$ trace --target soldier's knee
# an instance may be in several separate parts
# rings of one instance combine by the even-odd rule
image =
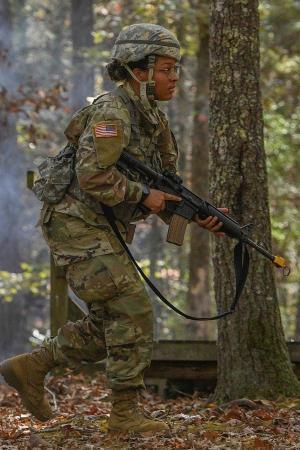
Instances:
[[[118,289],[110,272],[102,259],[106,259],[102,256],[69,265],[67,271],[66,277],[70,287],[81,299],[88,303],[101,300],[106,301],[118,295]]]

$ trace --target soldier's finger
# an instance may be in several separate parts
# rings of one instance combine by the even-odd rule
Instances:
[[[207,229],[210,231],[212,231],[212,230],[216,224],[217,224],[219,219],[215,216],[213,217],[212,217],[210,221],[207,223],[206,228]]]
[[[178,201],[178,202],[182,200],[181,197],[176,196],[172,194],[166,193],[164,193],[164,198],[165,200]]]
[[[211,228],[210,229],[211,232],[216,232],[222,227],[223,223],[221,222],[218,223],[214,226]]]
[[[209,224],[212,219],[212,216],[208,216],[207,218],[202,220],[202,219],[197,218],[197,223],[201,226],[205,226]]]

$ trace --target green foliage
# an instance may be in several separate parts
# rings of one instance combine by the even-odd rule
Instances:
[[[19,293],[29,292],[36,297],[48,299],[50,291],[49,278],[49,269],[48,265],[43,266],[33,265],[26,263],[21,263],[20,266],[23,272],[17,273],[13,273],[5,271],[0,271],[0,297],[6,301],[12,301],[15,296]]]
[[[277,278],[283,323],[288,337],[294,336],[296,311],[298,303],[300,276],[300,268],[298,263],[300,250],[300,194],[299,190],[300,180],[300,162],[299,155],[300,133],[300,88],[299,79],[300,67],[299,46],[300,11],[299,2],[292,0],[286,0],[282,2],[276,0],[271,3],[264,0],[261,5],[261,36],[262,84],[264,99],[265,140],[269,178],[270,200],[273,239],[275,250],[284,254],[291,263],[292,273],[288,279]]]

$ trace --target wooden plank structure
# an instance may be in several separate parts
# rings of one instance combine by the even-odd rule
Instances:
[[[155,386],[157,391],[162,395],[176,390],[191,393],[195,391],[204,392],[213,392],[217,381],[217,346],[215,341],[182,341],[162,340],[154,344],[154,349],[152,362],[150,368],[145,372],[146,383]],[[288,342],[287,345],[294,370],[300,380],[300,342]]]

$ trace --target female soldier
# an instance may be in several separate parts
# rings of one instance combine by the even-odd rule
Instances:
[[[73,291],[88,304],[89,315],[75,323],[69,322],[60,329],[57,336],[45,340],[41,348],[5,361],[0,365],[0,372],[8,383],[17,389],[27,409],[39,420],[48,420],[52,414],[50,406],[44,395],[44,376],[58,364],[74,367],[84,361],[98,361],[107,357],[107,375],[109,386],[112,390],[112,410],[109,420],[109,429],[136,432],[152,431],[157,432],[167,430],[168,426],[163,422],[146,418],[137,408],[138,392],[144,388],[143,375],[151,360],[153,319],[150,301],[137,272],[111,229],[103,211],[103,204],[112,208],[120,231],[125,236],[131,223],[142,217],[138,205],[144,204],[152,214],[164,211],[166,200],[179,201],[178,197],[148,187],[139,174],[122,174],[116,167],[116,163],[124,149],[160,173],[165,169],[176,173],[177,149],[165,116],[157,107],[156,100],[167,101],[173,97],[179,73],[180,49],[179,43],[172,33],[160,26],[149,24],[136,24],[125,28],[118,37],[112,51],[112,60],[108,66],[108,72],[112,80],[123,83],[118,89],[100,96],[92,104],[76,113],[65,131],[68,141],[76,147],[76,174],[64,198],[57,204],[44,203],[41,215],[42,230],[57,265],[65,267],[67,280]],[[215,217],[197,223],[216,233],[221,225]]]

